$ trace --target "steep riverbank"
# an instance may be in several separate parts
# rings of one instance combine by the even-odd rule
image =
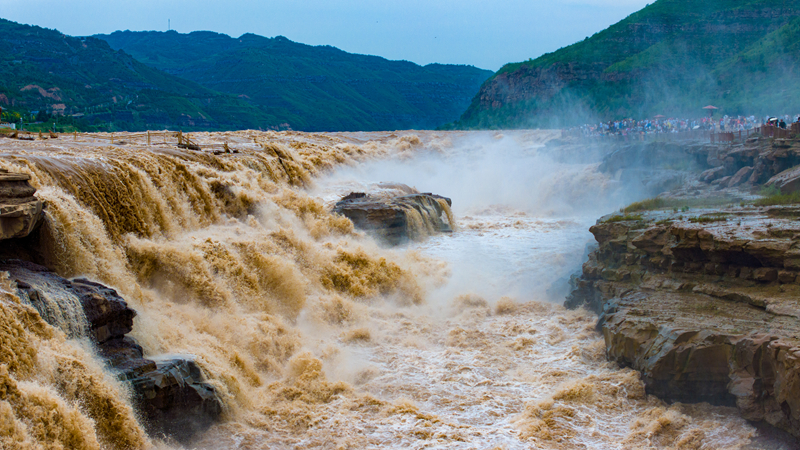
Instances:
[[[583,306],[600,314],[598,329],[603,333],[607,358],[641,372],[648,392],[669,401],[737,406],[745,419],[765,422],[800,437],[800,303],[797,299],[800,294],[800,234],[798,205],[754,206],[751,201],[764,185],[775,185],[775,192],[791,193],[795,189],[793,166],[798,163],[798,142],[755,137],[740,145],[674,144],[670,154],[687,158],[696,169],[687,171],[676,188],[654,200],[632,205],[623,212],[602,218],[590,229],[598,245],[590,254],[565,304],[571,308]],[[627,147],[610,154],[603,165],[617,171],[639,170],[635,148]],[[664,159],[656,158],[643,166],[648,170],[659,170]]]

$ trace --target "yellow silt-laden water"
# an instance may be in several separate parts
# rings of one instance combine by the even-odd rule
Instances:
[[[605,362],[602,339],[594,330],[596,317],[586,311],[568,312],[534,286],[551,283],[551,275],[579,267],[587,225],[532,192],[569,196],[558,204],[577,204],[586,189],[597,195],[609,194],[615,186],[587,165],[565,166],[549,162],[535,150],[552,135],[546,132],[492,133],[432,132],[328,134],[233,132],[191,134],[197,144],[226,143],[239,153],[220,155],[135,142],[111,145],[101,140],[0,141],[0,168],[30,174],[38,197],[46,202],[46,221],[39,240],[41,262],[65,277],[83,276],[115,288],[137,312],[133,334],[148,355],[192,354],[224,402],[223,420],[197,437],[190,447],[204,449],[315,448],[548,448],[560,449],[629,448],[739,448],[756,431],[731,410],[703,405],[667,405],[646,394],[637,373]],[[175,447],[143,432],[125,384],[114,379],[87,342],[71,339],[20,302],[11,280],[0,276],[0,448],[87,448],[130,449]],[[428,238],[401,248],[386,248],[357,230],[348,219],[328,212],[335,200],[374,181],[397,182],[454,198],[455,215],[444,200],[437,200],[455,234],[438,235],[420,214],[415,230]],[[480,177],[487,166],[474,158],[485,158],[514,180],[514,167],[542,157],[549,167],[535,178],[544,184],[517,187],[538,199],[527,207],[502,205],[470,188],[483,183],[488,192],[502,185]],[[461,211],[455,192],[426,184],[436,179],[476,200]],[[453,164],[469,183],[425,171]],[[398,176],[392,179],[357,179],[362,170],[380,178],[382,169]]]

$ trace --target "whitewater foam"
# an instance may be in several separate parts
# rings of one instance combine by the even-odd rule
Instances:
[[[223,156],[159,146],[61,142],[0,141],[0,168],[31,174],[38,196],[48,203],[46,226],[41,230],[42,262],[64,276],[85,276],[116,288],[138,313],[133,332],[149,356],[166,353],[193,354],[224,403],[223,421],[198,437],[195,448],[531,448],[737,448],[755,431],[731,409],[666,404],[645,395],[637,374],[604,361],[602,339],[594,332],[595,316],[583,311],[571,312],[548,300],[548,288],[580,265],[589,238],[585,227],[604,208],[614,209],[626,195],[590,165],[563,165],[537,152],[552,132],[486,133],[440,132],[314,135],[295,132],[192,133],[196,143],[227,142],[240,153]],[[143,434],[123,385],[115,382],[88,348],[48,324],[16,298],[10,281],[3,279],[0,311],[9,325],[0,336],[0,414],[4,435],[32,448],[145,448],[165,445]],[[454,216],[447,217],[458,233],[435,236],[399,249],[385,249],[327,208],[356,186],[371,187],[388,180],[454,198]]]

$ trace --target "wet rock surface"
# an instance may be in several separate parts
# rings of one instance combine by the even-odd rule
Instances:
[[[133,330],[133,322],[136,312],[128,306],[124,299],[118,295],[116,291],[101,284],[84,279],[76,279],[71,281],[72,288],[79,296],[84,313],[89,326],[90,337],[100,346],[113,339],[120,339]]]
[[[149,432],[185,442],[218,420],[222,412],[222,405],[212,386],[206,382],[202,371],[191,355],[145,358],[142,347],[129,334],[133,329],[136,313],[116,291],[101,284],[84,279],[66,280],[44,267],[22,260],[1,260],[0,271],[8,272],[11,279],[16,282],[21,299],[35,308],[49,324],[63,329],[71,338],[89,337],[96,345],[98,353],[122,380],[127,380],[133,388],[136,405]]]
[[[405,185],[399,185],[394,191],[398,191],[403,195],[373,195],[365,193],[350,193],[335,204],[333,211],[350,219],[358,229],[366,231],[391,245],[398,245],[436,232],[452,232],[450,207],[452,203],[451,199],[430,193],[419,193]]]
[[[668,401],[697,402],[737,406],[746,419],[765,422],[800,437],[800,286],[797,282],[800,269],[800,227],[796,207],[726,207],[688,213],[646,212],[634,217],[607,217],[590,229],[599,245],[590,255],[579,277],[573,278],[574,289],[565,304],[573,308],[584,306],[601,314],[598,327],[603,334],[608,358],[641,371],[648,392]]]
[[[26,237],[43,221],[43,202],[34,196],[36,189],[29,184],[30,175],[18,173],[10,173],[0,168],[0,240]]]
[[[751,188],[763,185],[774,186],[784,193],[800,191],[800,141],[796,140],[767,138],[756,134],[742,142],[713,144],[706,141],[664,142],[629,142],[620,144],[604,156],[598,170],[611,176],[620,181],[631,180],[640,180],[646,195],[656,195],[667,190],[678,188],[682,185],[699,183],[701,189],[715,191],[733,188]]]

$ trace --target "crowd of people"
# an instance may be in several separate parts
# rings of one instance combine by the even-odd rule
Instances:
[[[661,133],[674,133],[694,131],[719,132],[731,132],[751,130],[765,125],[769,125],[784,128],[794,121],[792,116],[786,115],[781,117],[767,116],[762,118],[754,116],[726,116],[719,119],[708,117],[692,119],[667,118],[659,116],[655,118],[642,120],[629,119],[591,124],[586,124],[569,130],[565,130],[565,134],[578,135],[587,137],[616,135],[641,135]],[[800,116],[796,120],[800,122]]]

